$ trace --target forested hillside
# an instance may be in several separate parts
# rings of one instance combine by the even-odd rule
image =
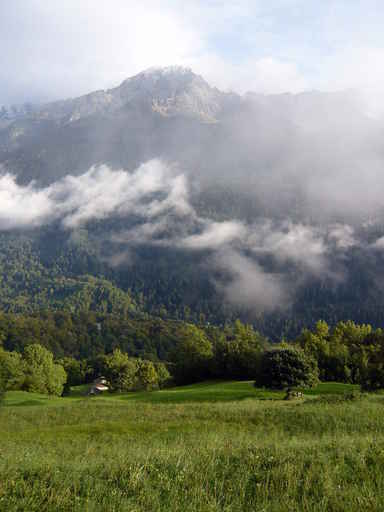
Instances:
[[[356,253],[349,263],[351,271],[350,282],[336,286],[329,280],[317,280],[297,294],[294,304],[281,302],[273,312],[261,314],[258,310],[247,305],[240,307],[226,302],[214,285],[215,272],[204,264],[206,253],[199,255],[164,248],[142,247],[138,249],[134,262],[121,268],[111,267],[104,258],[97,240],[84,229],[75,236],[49,229],[34,234],[28,233],[4,234],[0,235],[0,309],[4,312],[31,314],[42,310],[111,314],[125,318],[144,317],[149,314],[164,318],[221,325],[239,318],[252,323],[256,329],[278,342],[282,337],[293,338],[305,327],[312,327],[320,317],[334,325],[340,319],[352,318],[359,323],[371,322],[374,326],[382,326],[382,292],[372,269],[365,266],[363,256]],[[370,264],[379,265],[380,261],[374,263],[371,259]]]
[[[367,116],[352,93],[317,93],[270,95],[224,93],[210,86],[203,78],[182,67],[154,68],[123,81],[118,87],[59,102],[21,109],[15,117],[4,113],[0,131],[0,305],[1,311],[31,314],[40,310],[107,313],[124,317],[149,314],[163,318],[221,325],[239,318],[275,341],[297,336],[303,327],[312,327],[320,317],[331,324],[347,319],[382,326],[384,302],[382,269],[384,240],[383,204],[381,196],[382,120]]]

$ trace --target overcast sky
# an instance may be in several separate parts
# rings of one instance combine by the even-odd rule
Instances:
[[[94,90],[116,85],[124,79],[151,66],[178,64],[188,66],[222,89],[243,92],[247,90],[270,93],[314,89],[327,90],[358,88],[368,91],[372,98],[379,97],[384,87],[384,2],[379,0],[163,0],[0,0],[1,31],[0,104],[28,101],[42,101],[78,95]]]

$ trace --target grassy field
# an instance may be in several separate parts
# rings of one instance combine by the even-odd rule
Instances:
[[[306,393],[303,399],[284,401],[281,393],[256,389],[248,382],[202,383],[202,384],[150,393],[135,393],[88,398],[76,390],[69,398],[53,398],[20,392],[8,393],[0,412],[0,511],[7,511],[227,511],[384,511],[384,395],[343,395],[357,387],[333,383],[322,384],[316,389]]]

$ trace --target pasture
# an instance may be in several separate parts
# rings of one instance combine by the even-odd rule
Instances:
[[[384,396],[377,394],[366,395],[352,394],[356,386],[333,383],[321,384],[298,400],[283,401],[283,393],[255,389],[250,382],[200,383],[199,384],[155,392],[132,393],[88,398],[77,389],[67,398],[49,398],[43,395],[15,392],[8,393],[0,410],[0,511],[191,511],[363,511],[382,511],[384,507]]]

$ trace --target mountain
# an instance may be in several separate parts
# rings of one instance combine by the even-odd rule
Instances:
[[[384,230],[382,196],[383,120],[367,115],[359,97],[351,91],[331,93],[312,91],[295,94],[263,95],[250,92],[244,95],[219,91],[189,69],[179,67],[152,68],[123,81],[119,86],[80,97],[17,110],[17,115],[3,117],[0,126],[0,253],[0,303],[3,310],[28,311],[41,307],[104,309],[118,313],[120,302],[124,310],[147,311],[158,314],[219,323],[239,315],[272,336],[288,335],[322,317],[332,322],[345,318],[380,324],[384,300],[381,271]]]
[[[97,91],[75,99],[56,102],[45,106],[33,116],[41,119],[54,120],[64,124],[73,122],[95,114],[103,115],[112,114],[128,105],[139,105],[165,116],[170,116],[179,114],[194,117],[204,122],[215,122],[215,116],[220,112],[224,94],[215,89],[210,87],[202,77],[196,75],[189,69],[177,66],[162,68],[151,68],[122,82],[118,87],[104,91]]]
[[[167,156],[178,161],[186,149],[186,138],[197,138],[197,145],[204,141],[204,135],[199,133],[202,124],[204,131],[212,131],[209,126],[217,122],[217,117],[233,95],[224,94],[209,86],[204,80],[187,69],[178,67],[150,69],[124,81],[119,87],[104,91],[97,91],[81,97],[47,104],[27,115],[20,116],[0,132],[0,161],[17,174],[20,180],[25,182],[34,179],[41,183],[49,183],[70,172],[76,175],[93,165],[103,163],[131,170],[143,161],[160,156]]]

